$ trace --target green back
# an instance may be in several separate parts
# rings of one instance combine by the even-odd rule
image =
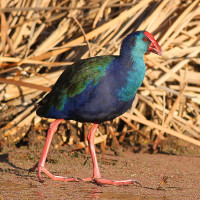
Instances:
[[[66,69],[61,75],[53,87],[51,92],[47,95],[45,99],[48,105],[46,106],[49,107],[53,106],[58,110],[62,110],[68,98],[72,98],[76,95],[79,94],[84,91],[84,90],[87,86],[88,85],[93,82],[94,86],[97,84],[101,77],[105,76],[106,75],[106,71],[109,66],[109,64],[116,58],[113,56],[103,56],[99,57],[93,57],[88,59],[80,60],[69,66]]]

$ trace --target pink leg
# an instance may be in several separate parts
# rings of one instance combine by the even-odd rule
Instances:
[[[94,181],[99,185],[115,185],[117,186],[122,185],[137,184],[141,186],[141,184],[136,180],[132,179],[128,180],[124,180],[116,181],[112,180],[102,179],[101,176],[98,163],[96,154],[95,149],[94,141],[95,135],[96,130],[98,126],[98,124],[94,124],[90,131],[88,135],[88,139],[89,147],[93,164],[93,177],[85,178],[84,177],[83,181]]]
[[[38,177],[41,182],[43,182],[43,180],[41,176],[41,173],[42,171],[48,176],[52,179],[54,180],[65,181],[78,181],[82,179],[74,178],[70,178],[59,176],[55,176],[48,171],[45,167],[45,163],[50,146],[50,145],[52,141],[53,136],[56,131],[58,126],[61,122],[64,119],[58,119],[51,123],[50,127],[48,131],[46,142],[43,150],[42,155],[38,163],[37,162],[31,170],[30,168],[30,171],[34,171],[37,167],[38,169]]]

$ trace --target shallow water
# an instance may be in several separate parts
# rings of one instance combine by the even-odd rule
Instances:
[[[28,200],[37,199],[39,200],[51,198],[58,199],[96,199],[117,200],[153,200],[157,198],[153,196],[146,196],[134,195],[130,193],[118,193],[115,191],[106,191],[104,192],[101,187],[96,186],[92,187],[83,186],[76,188],[76,190],[72,192],[70,188],[68,192],[66,184],[65,187],[62,185],[55,190],[47,192],[43,192],[40,188],[31,184],[23,184],[0,180],[0,200],[22,199],[30,199]],[[169,198],[167,198],[158,198],[162,200],[165,200]]]
[[[40,196],[38,192],[34,190],[34,187],[30,185],[26,184],[22,184],[11,182],[0,181],[0,199],[20,199],[18,198],[25,199],[38,199]]]

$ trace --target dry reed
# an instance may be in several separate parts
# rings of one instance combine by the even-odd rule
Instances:
[[[143,0],[139,1],[117,0],[94,1],[90,0],[40,1],[35,0],[31,1],[25,0],[9,1],[1,1],[1,15],[0,72],[1,76],[0,80],[1,114],[1,129],[0,136],[1,144],[15,144],[24,138],[33,123],[38,131],[41,119],[35,113],[35,105],[43,93],[51,90],[50,88],[59,76],[66,66],[81,58],[86,58],[92,56],[110,54],[118,54],[121,42],[128,33],[138,30],[147,30],[153,34],[164,50],[164,56],[160,57],[152,54],[144,55],[147,68],[146,77],[134,103],[132,109],[114,121],[119,124],[119,119],[123,120],[126,124],[120,134],[114,127],[114,136],[108,129],[103,135],[96,138],[96,143],[100,143],[111,137],[118,136],[120,143],[124,140],[124,133],[134,131],[148,138],[150,133],[158,136],[153,148],[157,147],[158,139],[166,139],[165,134],[169,134],[193,144],[200,146],[200,71],[199,67],[200,43],[200,0],[189,1],[179,0]],[[85,147],[86,143],[80,141],[77,145],[72,138],[64,138],[59,144],[69,143],[72,150]],[[78,124],[78,133],[82,125]]]

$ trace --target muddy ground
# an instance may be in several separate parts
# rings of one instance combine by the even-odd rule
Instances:
[[[133,185],[116,187],[117,186],[98,186],[93,183],[77,182],[59,182],[51,180],[44,173],[43,176],[45,183],[39,183],[36,172],[29,173],[28,170],[37,160],[40,155],[41,149],[37,149],[17,148],[4,150],[0,155],[0,198],[5,200],[9,199],[123,199],[127,200],[131,199],[140,200],[162,199],[166,200],[170,199],[196,199],[200,199],[200,156],[186,156],[155,154],[136,154],[132,152],[124,152],[123,156],[115,156],[112,151],[107,151],[103,159],[100,153],[98,156],[101,172],[103,178],[118,179],[136,179],[142,183],[142,187]],[[71,177],[73,176],[82,178],[92,176],[92,165],[90,157],[86,153],[76,152],[68,153],[63,150],[51,150],[46,166],[53,174]],[[167,183],[163,184],[163,177],[167,177]]]

